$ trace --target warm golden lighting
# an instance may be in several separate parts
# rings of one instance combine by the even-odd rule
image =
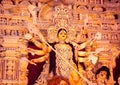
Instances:
[[[1,0],[0,3],[0,85],[49,85],[47,84],[54,85],[88,85],[86,84],[93,85],[109,85],[120,84],[120,24],[120,0]]]

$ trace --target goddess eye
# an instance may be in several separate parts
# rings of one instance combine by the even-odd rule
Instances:
[[[61,9],[57,8],[57,12],[58,11]]]
[[[57,7],[56,10],[59,14],[60,11],[60,8]]]
[[[66,9],[64,9],[64,12],[67,13],[69,11]]]

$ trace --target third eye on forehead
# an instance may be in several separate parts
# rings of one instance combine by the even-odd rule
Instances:
[[[60,32],[59,35],[66,35],[66,32]]]

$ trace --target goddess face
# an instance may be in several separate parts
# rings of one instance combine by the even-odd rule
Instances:
[[[64,41],[66,40],[67,36],[67,31],[65,29],[61,29],[59,30],[57,35],[59,40]]]
[[[107,72],[106,71],[102,71],[98,74],[98,78],[102,80],[105,80],[107,76]]]

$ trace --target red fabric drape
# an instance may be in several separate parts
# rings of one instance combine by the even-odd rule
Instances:
[[[36,66],[31,64],[28,64],[28,68],[27,66],[28,72],[28,84],[26,85],[33,85],[37,79],[43,69],[43,66],[45,62],[41,62],[43,63],[37,63],[37,65]],[[29,60],[40,57],[39,55],[33,55],[30,53],[28,53],[28,58]],[[31,42],[28,43],[28,48],[39,49],[41,49],[37,47]]]

